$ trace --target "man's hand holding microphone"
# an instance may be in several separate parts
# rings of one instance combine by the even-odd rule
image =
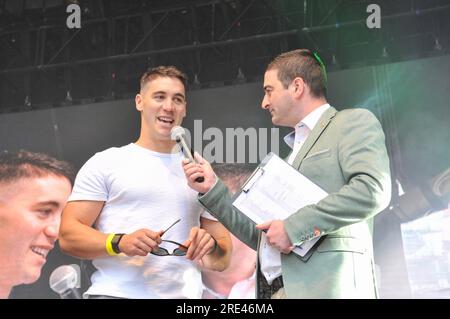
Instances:
[[[189,186],[196,191],[203,194],[206,193],[215,185],[217,178],[210,164],[196,152],[194,154],[186,143],[184,127],[176,126],[171,129],[171,138],[176,141],[181,148],[185,157],[183,161],[183,168],[187,178]]]

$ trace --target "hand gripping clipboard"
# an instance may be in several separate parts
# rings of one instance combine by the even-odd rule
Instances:
[[[235,195],[233,199],[233,206],[258,224],[269,220],[278,219],[284,220],[292,214],[298,211],[302,207],[316,203],[328,195],[325,191],[311,181],[282,159],[273,153],[269,153],[243,185],[240,192]],[[309,258],[313,251],[312,248],[320,243],[324,237],[318,237],[303,242],[301,246],[297,246],[293,252],[297,254],[299,258],[305,261]]]

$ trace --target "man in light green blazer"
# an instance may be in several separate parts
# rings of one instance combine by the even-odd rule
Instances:
[[[265,96],[262,102],[262,108],[269,111],[275,125],[291,127],[295,130],[284,139],[294,149],[286,160],[308,178],[330,194],[316,204],[303,207],[285,220],[272,220],[258,226],[244,215],[233,209],[229,192],[222,182],[216,177],[209,164],[196,153],[198,164],[184,162],[184,169],[190,186],[199,192],[199,202],[241,240],[258,252],[258,278],[257,297],[262,298],[377,298],[372,245],[373,217],[389,204],[391,192],[389,161],[385,145],[385,138],[380,124],[373,114],[363,109],[351,109],[338,112],[326,102],[326,79],[325,68],[318,55],[308,50],[296,50],[282,54],[269,64],[264,77]],[[291,252],[294,247],[318,236],[322,239],[312,249],[309,258],[302,258]],[[201,183],[194,182],[198,176],[205,176],[205,181]]]

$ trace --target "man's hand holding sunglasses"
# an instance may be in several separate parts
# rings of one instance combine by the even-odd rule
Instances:
[[[186,254],[186,258],[197,261],[201,261],[203,257],[212,253],[217,250],[217,241],[205,230],[201,228],[197,227],[193,227],[190,232],[189,237],[183,244],[185,246],[189,248]]]
[[[178,219],[167,228],[158,232],[155,232],[148,229],[141,229],[129,234],[122,234],[117,244],[120,251],[128,256],[145,256],[150,253],[159,257],[167,256],[184,257],[190,260],[196,261],[199,265],[207,268],[221,270],[225,269],[229,263],[229,259],[230,251],[221,249],[215,238],[204,229],[199,227],[193,227],[190,231],[188,239],[182,244],[172,240],[161,238],[166,232],[182,219]],[[171,245],[166,248],[159,246],[160,244]],[[220,239],[225,240],[222,236]],[[225,236],[229,236],[227,232]]]
[[[132,233],[123,236],[119,243],[119,247],[120,251],[130,257],[138,255],[139,256],[145,256],[153,251],[158,249],[158,245],[162,242],[161,239],[161,235],[165,232],[163,231],[156,232],[148,229],[140,229]]]

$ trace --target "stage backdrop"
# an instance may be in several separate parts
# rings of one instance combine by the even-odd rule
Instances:
[[[329,102],[338,109],[361,107],[371,109],[382,122],[387,136],[398,142],[395,156],[400,162],[405,190],[432,177],[449,166],[450,114],[450,83],[449,79],[450,55],[405,62],[338,71],[329,74]],[[48,153],[71,162],[78,168],[94,153],[113,146],[120,146],[136,140],[139,133],[139,115],[134,106],[134,100],[130,99],[18,113],[0,114],[0,149],[16,150],[21,149]],[[271,150],[285,156],[289,152],[281,138],[290,130],[273,128],[267,111],[263,111],[260,106],[263,94],[262,83],[249,83],[240,85],[198,90],[188,92],[188,114],[183,125],[189,129],[194,148],[216,162],[258,162]],[[62,254],[56,249],[50,254],[41,279],[35,284],[14,289],[14,298],[58,298],[48,287],[49,273],[59,265],[78,261]],[[235,136],[245,132],[244,140]],[[246,150],[243,155],[239,150]]]

